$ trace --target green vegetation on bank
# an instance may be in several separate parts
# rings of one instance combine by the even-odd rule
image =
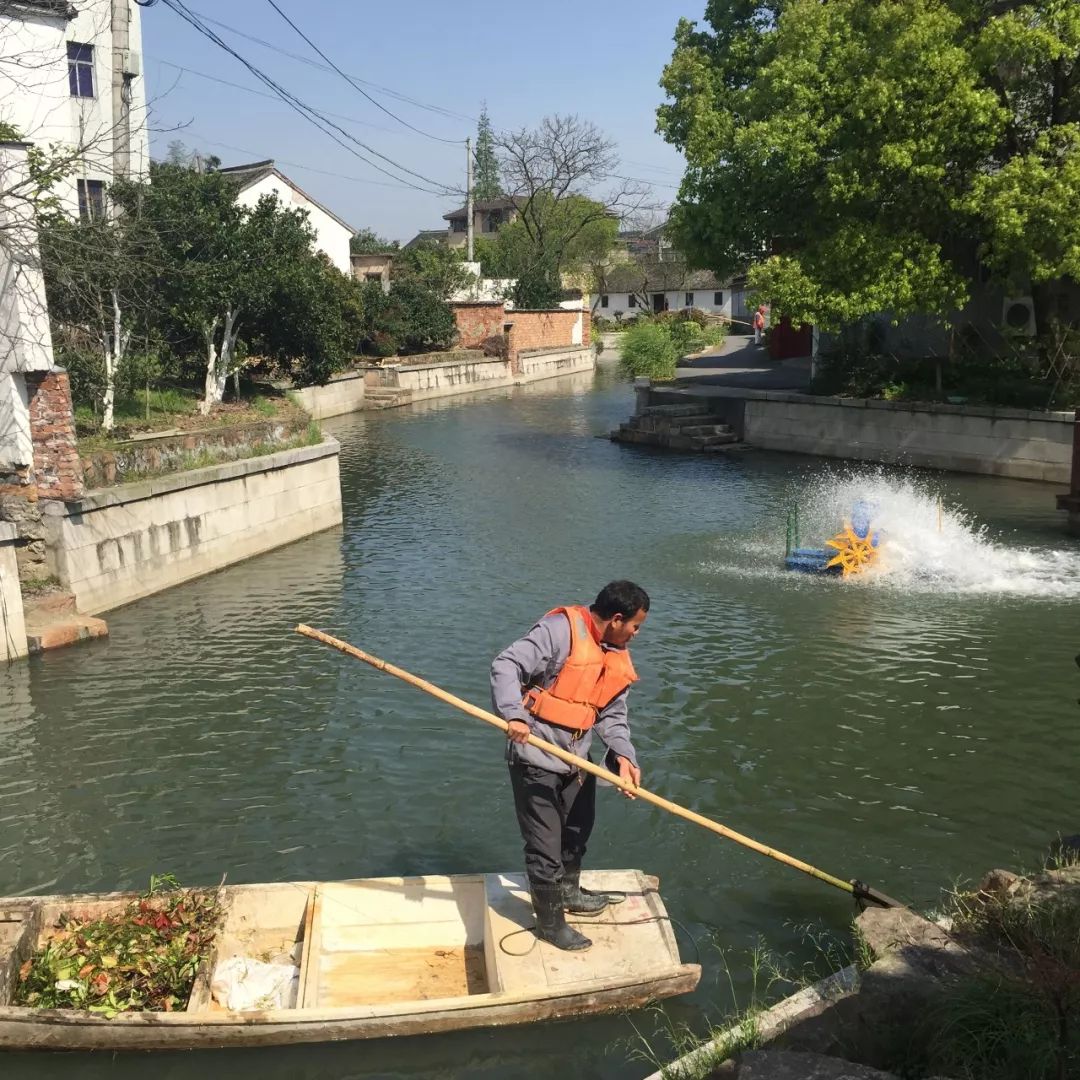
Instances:
[[[710,325],[703,312],[694,310],[640,316],[622,334],[620,346],[620,369],[627,377],[647,377],[657,381],[674,379],[679,360],[684,356],[721,345],[726,337],[726,328],[721,325]]]

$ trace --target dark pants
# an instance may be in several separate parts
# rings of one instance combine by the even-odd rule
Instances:
[[[526,872],[531,880],[549,883],[562,881],[564,867],[579,868],[594,823],[596,781],[594,776],[578,772],[563,775],[525,764],[511,764],[509,768],[517,817],[524,844]]]

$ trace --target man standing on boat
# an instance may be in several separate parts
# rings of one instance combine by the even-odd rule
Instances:
[[[526,743],[530,733],[581,757],[588,757],[594,731],[607,747],[606,767],[634,785],[640,784],[641,774],[631,740],[627,714],[627,690],[637,679],[627,647],[645,620],[651,603],[646,591],[625,579],[605,585],[591,606],[563,606],[550,611],[523,637],[501,652],[491,664],[492,705],[509,724],[507,754],[517,817],[524,843],[526,869],[536,918],[536,935],[563,950],[587,949],[592,941],[566,924],[565,913],[596,914],[609,904],[610,897],[580,887],[581,863],[594,822],[596,778]]]

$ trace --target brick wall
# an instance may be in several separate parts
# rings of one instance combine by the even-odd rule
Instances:
[[[508,320],[503,303],[481,302],[451,303],[458,329],[460,346],[466,348],[478,348],[489,338],[502,335],[504,322]]]
[[[65,371],[54,370],[45,372],[29,372],[25,375],[31,436],[34,449],[34,477],[38,495],[42,498],[67,500],[81,497],[84,489],[82,469],[77,450],[74,419],[68,377]]]
[[[508,354],[514,374],[520,374],[519,354],[523,351],[535,349],[572,346],[573,329],[582,313],[577,310],[554,309],[550,310],[517,310],[506,312],[506,321],[512,323],[508,343]]]
[[[592,343],[591,334],[591,322],[592,318],[591,311],[587,303],[582,312],[583,317],[582,332],[582,343],[584,347],[590,347]]]

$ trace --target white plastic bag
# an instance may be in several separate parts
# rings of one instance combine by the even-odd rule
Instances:
[[[211,981],[211,991],[214,999],[231,1011],[245,1011],[290,1008],[295,1000],[294,985],[299,980],[299,969],[291,963],[268,963],[239,955],[235,955],[217,965]]]

